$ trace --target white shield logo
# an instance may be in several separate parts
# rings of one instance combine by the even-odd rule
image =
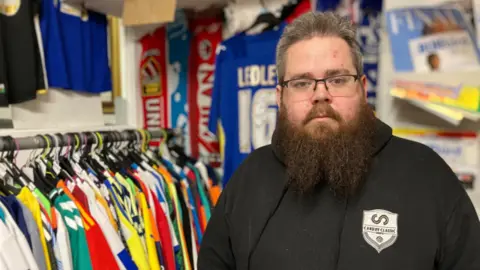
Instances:
[[[387,248],[393,245],[397,239],[398,235],[398,214],[390,212],[385,210],[379,209],[373,210],[365,210],[363,214],[363,236],[366,242],[370,245],[377,250],[378,253]]]

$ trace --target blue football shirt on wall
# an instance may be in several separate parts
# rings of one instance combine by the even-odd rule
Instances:
[[[67,4],[62,1],[44,0],[42,3],[40,21],[45,58],[45,63],[49,87],[73,90],[94,93],[98,93],[111,90],[112,86],[108,55],[108,40],[107,31],[108,23],[105,15],[89,11],[79,6],[71,5]]]
[[[224,132],[225,142],[223,172],[223,184],[225,185],[239,165],[254,150],[270,143],[275,128],[278,108],[277,109],[275,92],[277,81],[275,62],[275,56],[276,46],[285,25],[283,24],[276,29],[255,35],[240,34],[222,42],[217,51],[215,77],[209,123],[209,128],[215,135],[217,131],[217,124],[221,125]]]
[[[90,37],[85,38],[84,42],[90,49],[85,55],[91,55],[90,61],[86,63],[91,65],[85,69],[90,74],[87,77],[87,88],[85,91],[92,93],[99,93],[112,90],[112,80],[108,54],[109,49],[108,46],[108,35],[107,31],[108,27],[108,22],[107,17],[103,14],[91,11],[88,11],[88,19],[85,23],[87,24],[87,29],[86,33]]]

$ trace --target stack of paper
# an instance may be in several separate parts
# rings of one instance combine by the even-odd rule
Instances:
[[[455,125],[459,125],[461,121],[465,118],[475,121],[480,121],[480,88],[478,87],[459,85],[448,85],[424,82],[401,80],[396,80],[392,82],[390,90],[391,95],[400,99],[406,100],[412,104],[422,108],[429,112],[434,114]]]

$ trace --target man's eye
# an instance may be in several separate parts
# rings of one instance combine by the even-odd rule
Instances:
[[[291,84],[292,82],[292,87],[297,88],[306,88],[310,86],[311,86],[312,82],[308,80],[300,80],[298,81],[292,81]]]
[[[342,85],[346,83],[347,81],[347,79],[343,77],[338,77],[340,78],[333,78],[328,81],[330,84],[335,85]]]

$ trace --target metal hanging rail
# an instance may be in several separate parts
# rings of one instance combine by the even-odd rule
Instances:
[[[0,151],[4,151],[23,150],[47,148],[50,144],[50,147],[60,147],[73,146],[77,143],[81,143],[82,145],[98,143],[98,138],[96,134],[100,134],[102,137],[102,142],[106,144],[123,141],[141,141],[145,136],[142,137],[142,131],[133,129],[131,130],[89,131],[66,133],[42,134],[26,137],[14,138],[10,136],[4,136],[0,137]],[[166,132],[168,138],[178,137],[182,133],[178,130],[172,129],[166,129],[160,130],[145,131],[144,135],[148,133],[148,139],[151,140],[162,138]]]

